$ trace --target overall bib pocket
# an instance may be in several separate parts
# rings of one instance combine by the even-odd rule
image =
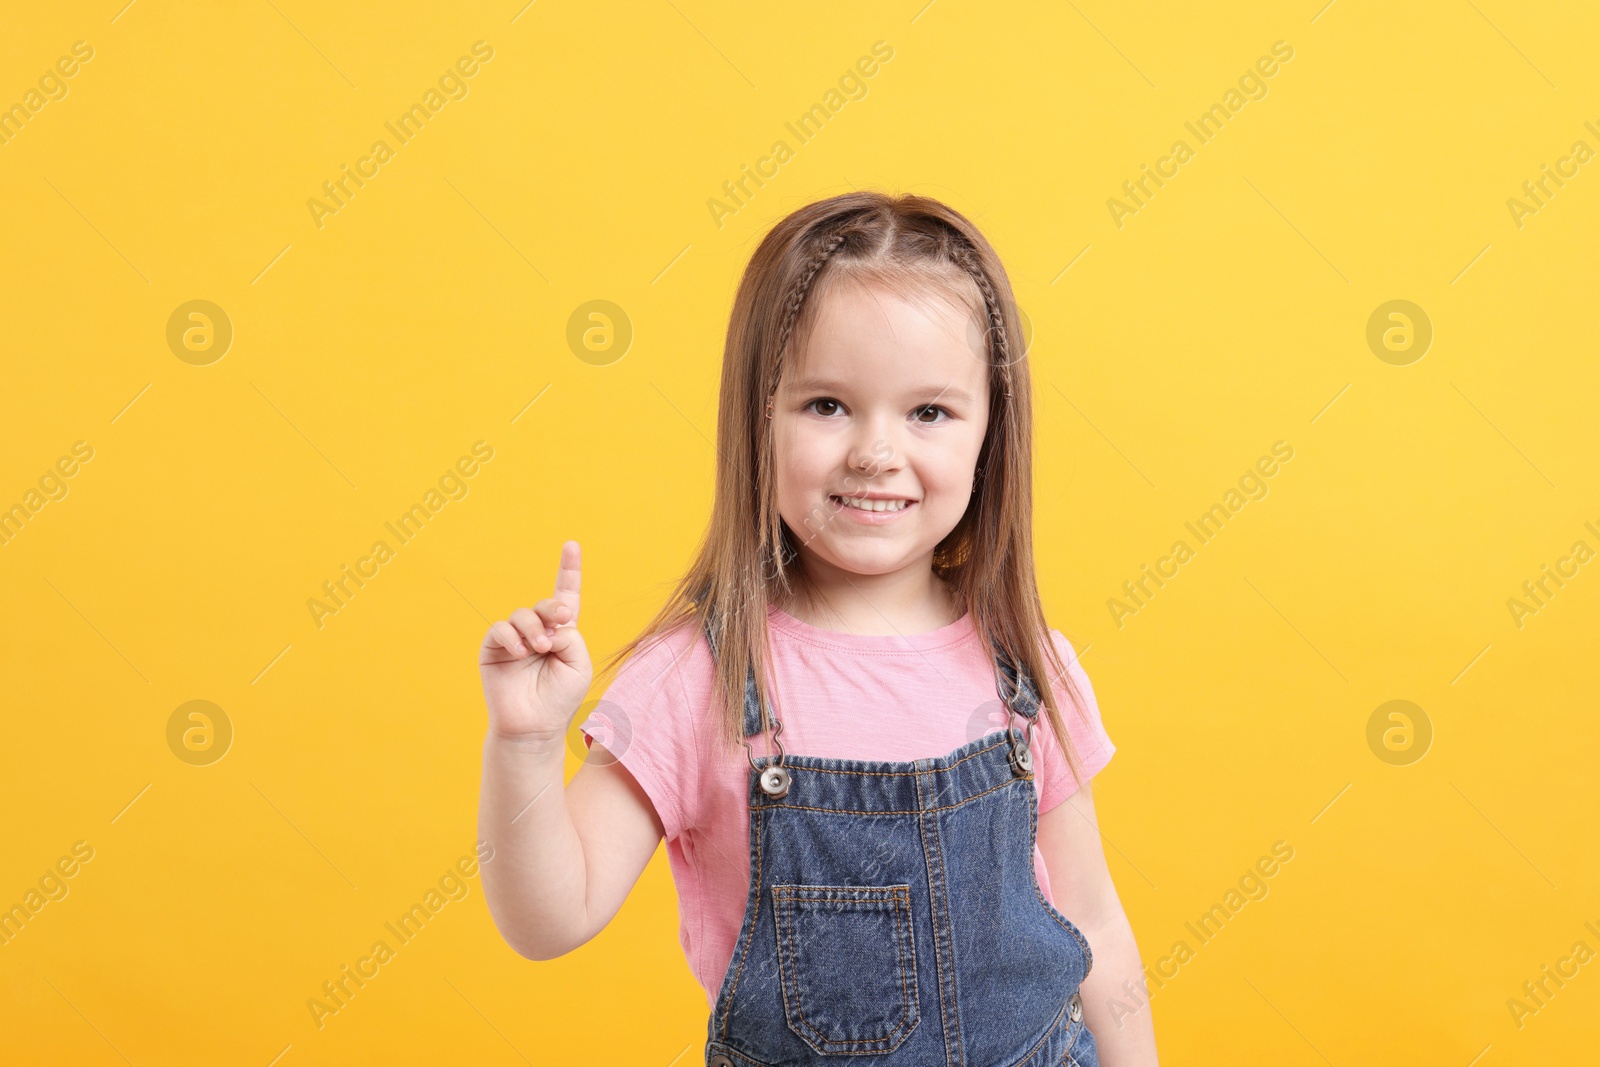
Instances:
[[[776,884],[771,886],[780,984],[787,1024],[791,1030],[819,1055],[887,1053],[900,1045],[919,1022],[917,978],[909,885],[851,886]]]

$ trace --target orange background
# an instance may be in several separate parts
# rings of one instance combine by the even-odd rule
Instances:
[[[638,631],[686,563],[708,515],[721,341],[737,277],[761,233],[803,202],[856,187],[932,194],[971,216],[999,249],[1031,325],[1037,404],[1037,557],[1049,620],[1077,643],[1119,753],[1095,783],[1106,850],[1147,966],[1190,946],[1150,1001],[1165,1063],[1569,1064],[1593,1053],[1600,974],[1592,960],[1520,1020],[1507,1004],[1581,942],[1600,951],[1593,710],[1600,597],[1593,304],[1600,168],[1572,145],[1600,148],[1593,11],[1492,1],[1374,5],[851,4],[756,10],[740,4],[190,4],[113,0],[16,12],[0,42],[0,103],[25,107],[0,144],[5,389],[0,394],[4,706],[0,906],[65,888],[0,946],[0,1027],[11,1063],[212,1064],[699,1062],[706,1003],[683,962],[664,851],[601,936],[558,962],[526,962],[498,937],[472,866],[484,715],[475,651],[490,622],[549,593],[562,540],[583,543],[585,638],[601,656]],[[307,1004],[416,903],[438,913],[320,1028]],[[1295,852],[1208,944],[1187,931],[1280,840]],[[1194,551],[1142,605],[1123,592],[1182,540]],[[349,565],[370,576],[335,612],[307,607]],[[332,212],[307,206],[349,167],[367,170]],[[610,301],[609,340],[581,336],[594,300]],[[1204,544],[1186,528],[1217,503],[1227,522]],[[403,142],[386,127],[417,102],[429,118]],[[1550,565],[1569,574],[1535,603],[1523,589]],[[1186,127],[1217,103],[1227,120],[1203,142]],[[760,164],[769,176],[733,203],[722,189]],[[387,529],[416,504],[427,522],[403,542]],[[787,128],[816,104],[827,119],[803,142]],[[1294,452],[1258,481],[1249,474],[1280,440]],[[1243,82],[1279,41],[1293,55]],[[1128,200],[1146,165],[1169,176]],[[878,41],[893,54],[849,78]]]

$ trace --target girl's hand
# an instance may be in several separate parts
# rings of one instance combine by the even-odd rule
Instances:
[[[594,673],[584,640],[576,627],[579,606],[580,548],[575,540],[564,543],[553,596],[512,612],[509,621],[499,620],[491,626],[480,649],[480,664],[491,735],[505,740],[551,742],[561,740],[590,687]]]

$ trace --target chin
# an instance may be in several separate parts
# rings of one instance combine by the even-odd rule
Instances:
[[[831,552],[823,558],[828,564],[850,573],[869,576],[893,573],[904,568],[923,554],[915,551],[896,550],[891,554],[881,554],[866,552]]]

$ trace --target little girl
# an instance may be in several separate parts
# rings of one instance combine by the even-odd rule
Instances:
[[[493,918],[510,945],[529,959],[553,959],[588,941],[609,922],[664,837],[679,897],[681,944],[709,1000],[706,1067],[775,1067],[826,1062],[892,1067],[1147,1067],[1157,1058],[1138,950],[1105,863],[1087,781],[1114,753],[1072,646],[1042,618],[1032,559],[1031,385],[1014,296],[995,251],[966,217],[933,199],[857,191],[804,206],[777,224],[754,252],[735,299],[722,366],[715,504],[695,562],[659,615],[604,666],[624,664],[581,729],[591,746],[584,764],[562,789],[566,733],[594,678],[579,630],[579,545],[565,542],[553,595],[492,625],[479,653],[489,719],[478,830],[497,857],[481,874]]]

